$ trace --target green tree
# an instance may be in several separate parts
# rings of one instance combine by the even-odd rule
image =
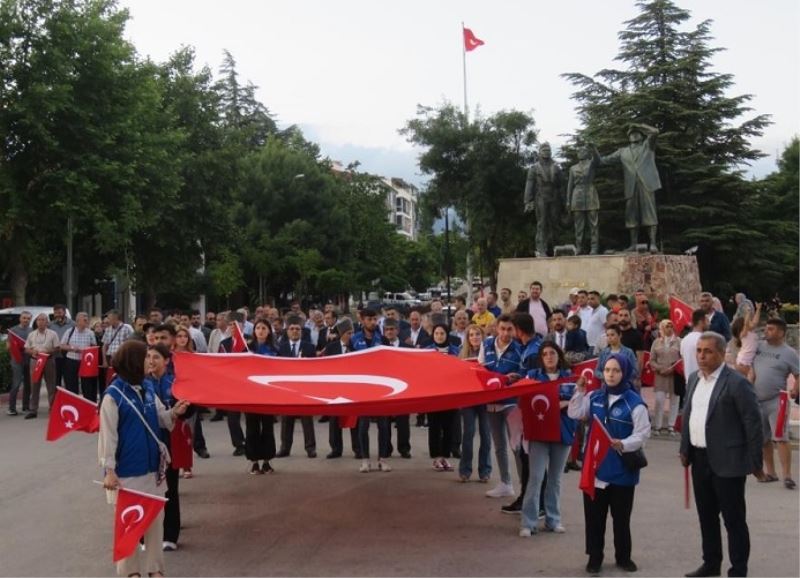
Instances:
[[[750,110],[747,105],[751,95],[728,96],[734,76],[712,71],[711,58],[720,48],[711,47],[710,21],[703,21],[692,29],[683,30],[691,14],[668,0],[652,0],[636,3],[641,12],[619,34],[621,48],[616,58],[625,68],[601,70],[593,78],[576,72],[564,75],[578,88],[574,95],[583,126],[576,139],[595,143],[604,154],[624,145],[627,125],[632,122],[644,122],[660,129],[656,158],[663,187],[657,195],[661,238],[665,252],[680,252],[698,243],[701,277],[705,287],[724,290],[730,271],[737,271],[737,259],[746,243],[760,234],[750,222],[737,220],[737,207],[748,196],[749,188],[741,173],[742,165],[764,156],[749,145],[750,139],[759,135],[769,122],[767,114],[741,120]],[[601,170],[596,182],[601,199],[601,229],[605,246],[621,244],[623,235],[622,172],[617,167]]]

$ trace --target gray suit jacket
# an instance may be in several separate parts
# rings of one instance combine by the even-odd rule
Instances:
[[[724,365],[711,396],[706,422],[706,449],[711,469],[719,477],[742,477],[762,468],[763,433],[760,410],[752,385],[740,374]],[[687,395],[683,412],[680,453],[688,457],[690,464],[693,459],[693,448],[690,443],[689,424],[692,408],[692,399],[699,378],[697,371],[690,376],[687,386]]]
[[[611,154],[601,158],[601,163],[605,165],[616,163],[622,164],[624,175],[624,198],[629,199],[633,197],[637,183],[641,182],[649,193],[661,189],[661,184],[655,161],[655,143],[657,133],[648,135],[642,144],[623,147]]]

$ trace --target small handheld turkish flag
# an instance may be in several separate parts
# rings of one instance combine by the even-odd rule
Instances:
[[[598,359],[593,359],[578,363],[572,366],[572,372],[576,379],[577,378],[582,376],[586,379],[586,383],[585,387],[587,394],[601,387],[600,380],[594,375],[597,367]]]
[[[99,373],[99,347],[88,347],[82,351],[79,370],[79,377],[86,378],[98,377]]]
[[[775,427],[774,435],[776,439],[779,439],[785,437],[785,429],[788,411],[789,395],[786,390],[780,392],[779,397],[778,410]]]
[[[189,423],[180,418],[175,421],[174,427],[170,433],[170,446],[171,466],[173,470],[186,469],[191,469],[193,466],[193,433]]]
[[[463,29],[464,47],[467,52],[471,51],[480,46],[485,44],[483,40],[478,39],[474,34],[471,29],[464,27]]]
[[[118,492],[115,515],[113,561],[117,562],[131,555],[150,526],[162,510],[167,500],[163,497],[120,488]]]
[[[687,325],[691,326],[692,315],[693,311],[692,307],[676,297],[670,296],[669,299],[670,316],[676,336],[679,335]]]
[[[46,437],[46,441],[54,441],[73,431],[83,431],[91,434],[99,431],[99,419],[96,404],[61,387],[57,387],[53,405],[50,412]]]
[[[643,354],[643,369],[641,378],[641,382],[642,386],[653,387],[655,380],[655,373],[650,364],[651,356],[650,352],[646,351]]]
[[[245,352],[248,350],[246,342],[241,328],[238,322],[234,322],[231,334],[232,340],[232,347],[231,352],[236,353],[240,353]]]
[[[595,484],[596,472],[600,465],[603,461],[611,447],[611,438],[607,430],[596,416],[594,416],[586,446],[579,487],[583,491],[593,500],[595,496]]]
[[[50,355],[45,353],[39,353],[36,357],[36,362],[34,368],[32,372],[31,379],[34,384],[39,383],[42,378],[43,373]]]
[[[8,345],[9,353],[14,361],[19,364],[23,363],[25,340],[9,329],[8,334]]]
[[[542,382],[534,394],[520,397],[519,406],[522,414],[524,439],[530,441],[557,442],[561,440],[561,433],[560,429],[559,380],[550,382]]]

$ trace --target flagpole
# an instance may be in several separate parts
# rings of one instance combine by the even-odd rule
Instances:
[[[468,207],[465,203],[464,214],[464,231],[467,239],[468,245],[466,256],[466,266],[467,288],[466,302],[468,307],[472,305],[473,291],[472,268],[471,249],[469,233],[469,218]],[[466,64],[466,55],[465,30],[463,21],[461,22],[462,30],[461,38],[462,54],[463,80],[463,95],[464,109],[465,129],[468,125],[467,79]]]

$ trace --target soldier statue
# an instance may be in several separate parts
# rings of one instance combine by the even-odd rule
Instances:
[[[661,188],[661,184],[655,161],[655,144],[659,129],[643,124],[631,124],[627,132],[630,144],[601,159],[602,164],[621,163],[624,174],[624,197],[626,201],[625,216],[625,226],[629,230],[630,244],[626,251],[636,251],[638,240],[638,228],[647,227],[649,234],[649,250],[653,253],[657,252],[656,235],[658,222],[656,213],[655,192]]]
[[[549,249],[554,243],[564,200],[562,196],[562,174],[558,164],[553,161],[551,148],[549,143],[541,143],[538,152],[538,160],[528,169],[524,198],[524,208],[526,213],[535,211],[537,224],[535,257],[546,257]]]
[[[590,255],[597,255],[599,251],[599,233],[598,214],[600,206],[598,194],[594,185],[594,181],[596,169],[601,159],[595,147],[591,145],[585,145],[578,148],[578,156],[579,162],[570,167],[567,189],[567,205],[573,216],[575,235],[575,244],[578,254],[584,254],[584,236],[588,225],[590,243]]]

